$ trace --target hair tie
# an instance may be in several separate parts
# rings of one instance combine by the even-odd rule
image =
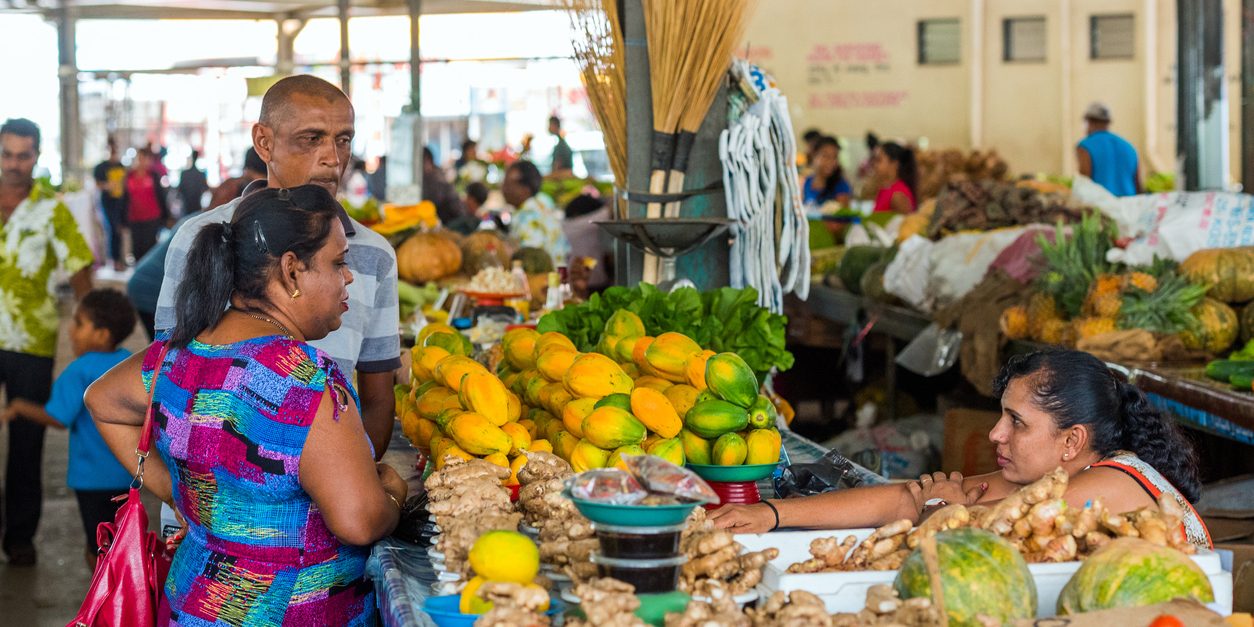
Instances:
[[[253,235],[254,243],[259,253],[266,254],[269,252],[268,243],[259,220],[253,221]]]
[[[222,242],[227,244],[231,243],[234,234],[233,225],[229,222],[225,221],[221,223],[222,229],[221,238]]]

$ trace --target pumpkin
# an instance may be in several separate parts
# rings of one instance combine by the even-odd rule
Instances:
[[[438,233],[432,232],[424,232],[415,234],[404,241],[397,249],[398,272],[401,279],[413,283],[424,283],[437,280],[455,273],[462,267],[462,253],[456,242]]]
[[[488,267],[499,267],[509,269],[511,265],[511,260],[516,248],[515,244],[496,231],[477,231],[463,238],[461,243],[462,263],[464,273],[471,276]]]
[[[1087,558],[1063,588],[1058,598],[1057,613],[1063,615],[1113,608],[1151,605],[1181,597],[1190,597],[1205,604],[1214,601],[1213,589],[1205,573],[1190,557],[1175,549],[1159,546],[1139,538],[1124,537],[1114,540]]]
[[[1001,624],[1035,617],[1037,608],[1037,592],[1034,580],[1020,551],[1006,540],[988,531],[964,528],[939,533],[935,538],[938,580],[949,623],[953,627],[977,626],[985,624],[979,617],[991,618]],[[906,558],[893,585],[902,598],[932,598],[932,584],[925,553],[933,543],[926,541]]]
[[[1186,348],[1193,350],[1201,350],[1214,354],[1221,353],[1231,346],[1238,336],[1240,325],[1235,311],[1227,305],[1212,298],[1206,298],[1193,308],[1192,313],[1198,321],[1194,329],[1184,331],[1179,335]]]
[[[1229,303],[1245,302],[1254,299],[1254,247],[1241,247],[1237,248],[1207,249],[1198,251],[1189,256],[1179,267],[1180,273],[1194,281],[1211,286],[1209,296],[1218,300]]]
[[[1244,306],[1241,310],[1239,315],[1240,321],[1240,341],[1244,344],[1254,338],[1254,302]]]

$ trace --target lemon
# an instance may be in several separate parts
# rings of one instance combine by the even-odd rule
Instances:
[[[534,542],[527,536],[519,532],[498,530],[485,533],[476,540],[469,553],[469,563],[477,575],[487,580],[527,584],[532,583],[539,571],[539,552]]]
[[[481,576],[476,576],[470,580],[462,590],[459,600],[459,609],[462,614],[481,614],[485,613],[493,608],[493,603],[481,598],[476,594],[478,589],[488,580]]]

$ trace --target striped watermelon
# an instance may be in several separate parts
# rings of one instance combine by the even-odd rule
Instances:
[[[977,529],[957,529],[940,533],[935,537],[939,576],[945,610],[952,627],[979,627],[985,624],[980,617],[990,618],[1002,623],[1036,617],[1037,593],[1034,580],[1020,552],[1007,541],[988,531]],[[932,598],[932,586],[922,545],[905,560],[894,583],[896,589],[903,599],[917,597]]]
[[[1057,612],[1062,615],[1112,608],[1141,606],[1164,602],[1181,597],[1191,597],[1203,603],[1214,601],[1213,589],[1205,573],[1190,557],[1175,549],[1159,546],[1138,538],[1119,538],[1088,557],[1064,587],[1058,599]]]

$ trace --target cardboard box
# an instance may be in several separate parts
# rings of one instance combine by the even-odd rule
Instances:
[[[1206,523],[1213,542],[1220,543],[1243,541],[1247,543],[1254,542],[1254,475],[1243,475],[1208,484],[1203,486],[1202,497],[1196,507]]]
[[[941,467],[949,472],[958,471],[967,476],[992,472],[998,470],[995,450],[987,436],[1000,418],[1000,414],[996,412],[968,409],[951,409],[944,414],[944,437]]]
[[[1167,603],[1131,608],[1123,608],[1090,612],[1068,616],[1042,619],[1022,620],[1011,623],[1015,627],[1144,627],[1150,625],[1158,616],[1169,615],[1176,617],[1185,625],[1192,627],[1210,626],[1223,627],[1228,624],[1220,615],[1191,600],[1178,599]]]
[[[1233,554],[1231,569],[1233,581],[1233,612],[1239,612],[1254,613],[1254,543],[1217,543],[1214,548],[1218,551],[1230,550]]]

